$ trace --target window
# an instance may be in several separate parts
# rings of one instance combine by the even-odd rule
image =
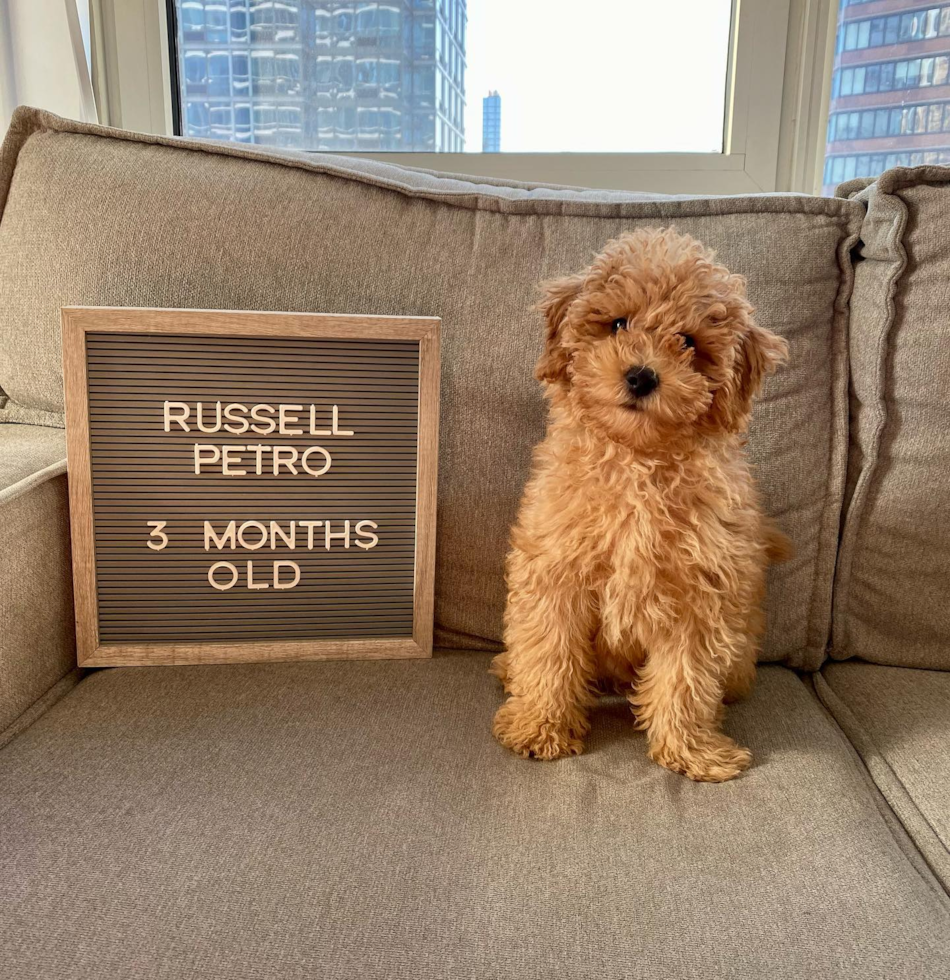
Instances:
[[[840,9],[823,179],[824,193],[833,193],[835,184],[853,177],[874,177],[887,167],[917,165],[914,161],[931,160],[945,163],[950,157],[950,3],[917,10],[878,13],[876,17],[861,17],[861,3],[844,3]],[[876,9],[886,4],[907,6],[894,0],[875,0]],[[901,45],[888,57],[888,46]]]
[[[838,33],[837,51],[851,51],[932,39],[937,37],[950,35],[950,3],[907,13],[853,20],[861,12],[844,11]],[[874,0],[883,6],[889,2],[895,6],[899,5],[899,0]]]
[[[179,7],[179,14],[181,31],[187,37],[193,38],[200,33],[203,41],[204,19],[204,5],[203,0],[181,0]]]
[[[208,85],[208,94],[212,96],[229,96],[231,91],[230,64],[230,59],[227,51],[217,51],[209,54],[207,61]]]
[[[205,94],[207,86],[207,58],[204,51],[195,50],[187,52],[184,62],[184,86],[186,95]]]
[[[800,116],[783,93],[804,91],[823,65],[788,55],[802,40],[790,27],[787,5],[764,0],[677,0],[676,5],[604,0],[394,0],[152,0],[148,3],[113,4],[117,26],[104,41],[107,51],[98,72],[116,95],[107,106],[108,123],[154,132],[213,133],[214,137],[322,150],[467,153],[467,160],[402,159],[411,165],[535,181],[678,192],[742,193],[787,187],[780,162],[788,119],[796,129],[817,124],[818,109]],[[852,52],[878,51],[877,65],[886,64],[888,17],[903,15],[880,10],[890,0],[877,0],[853,31]],[[497,91],[503,108],[486,153],[483,102],[489,91]],[[356,109],[376,109],[375,147],[360,136]],[[191,102],[216,111],[206,128]],[[164,73],[161,65],[170,41],[176,70]],[[943,5],[935,3],[929,29],[939,32]],[[823,19],[820,28],[822,52],[832,32]],[[205,66],[186,64],[195,52],[205,56]],[[162,77],[174,80],[170,107]],[[812,167],[817,155],[812,131],[809,152]]]
[[[212,138],[230,140],[234,138],[233,112],[231,105],[211,105],[209,109],[209,118],[210,130]]]
[[[248,12],[243,0],[232,0],[231,7],[230,21],[231,39],[232,42],[247,42],[249,37],[248,28]]]
[[[207,41],[211,43],[225,43],[228,39],[228,13],[226,0],[205,0],[205,36]]]
[[[733,3],[729,0],[678,0],[677,30],[672,32],[662,4],[630,4],[622,0],[588,0],[581,17],[574,0],[495,0],[427,2],[400,0],[174,0],[168,5],[175,25],[181,81],[178,100],[207,96],[230,99],[233,138],[239,139],[233,113],[237,100],[251,100],[254,137],[277,133],[272,98],[299,94],[300,123],[281,124],[285,133],[298,132],[303,149],[336,149],[336,128],[320,124],[321,111],[359,100],[357,118],[376,118],[384,102],[396,110],[402,151],[414,149],[416,108],[436,111],[434,137],[426,127],[420,150],[480,151],[482,143],[482,92],[497,91],[503,104],[500,150],[519,153],[723,153]],[[865,19],[848,33],[848,48],[869,44],[872,25]],[[596,57],[551,58],[568,43],[575,50],[596,52]],[[689,65],[689,72],[669,72],[669,65]],[[633,114],[629,125],[617,123]]]
[[[235,106],[234,114],[235,116],[235,139],[241,142],[248,142],[252,139],[251,116],[251,108],[249,104],[239,104]]]
[[[187,106],[187,123],[189,135],[200,137],[205,137],[209,135],[209,124],[210,126],[208,107],[203,103],[193,102],[189,102]]]

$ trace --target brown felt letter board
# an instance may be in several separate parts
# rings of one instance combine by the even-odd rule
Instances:
[[[432,642],[439,382],[439,321],[435,318],[147,309],[72,307],[62,313],[70,502],[79,663],[90,666],[429,656]]]

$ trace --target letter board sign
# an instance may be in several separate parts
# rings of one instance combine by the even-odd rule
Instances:
[[[79,664],[87,666],[203,663],[338,658],[431,656],[439,386],[439,321],[435,318],[116,308],[70,307],[62,312],[70,505]]]

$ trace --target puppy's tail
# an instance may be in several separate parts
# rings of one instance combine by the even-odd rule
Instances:
[[[766,521],[763,526],[762,530],[766,556],[770,563],[779,563],[787,561],[794,556],[795,550],[791,539],[770,522]]]

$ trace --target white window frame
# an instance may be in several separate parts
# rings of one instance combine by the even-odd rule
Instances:
[[[539,183],[562,184],[664,193],[739,194],[787,190],[814,193],[819,189],[837,11],[837,0],[733,0],[732,45],[728,71],[723,153],[496,153],[347,153],[411,167]],[[91,0],[94,26],[93,78],[102,123],[123,128],[172,135],[172,102],[165,0]]]

